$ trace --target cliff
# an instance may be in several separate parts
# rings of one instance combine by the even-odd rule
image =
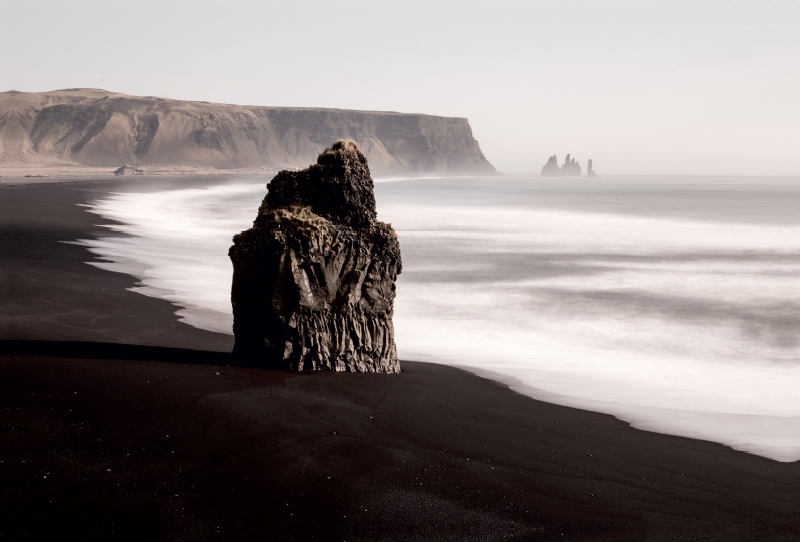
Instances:
[[[252,228],[236,236],[229,253],[234,269],[231,298],[233,307],[235,344],[234,355],[255,366],[294,370],[321,370],[394,373],[400,370],[394,338],[392,320],[396,278],[401,271],[400,249],[396,234],[390,225],[377,221],[372,180],[366,158],[353,141],[339,141],[320,155],[316,164],[300,172],[283,171],[272,180]]]
[[[123,164],[144,167],[284,168],[302,167],[314,161],[330,142],[339,139],[351,139],[357,142],[375,171],[383,173],[438,174],[495,174],[496,170],[484,157],[466,119],[388,112],[372,112],[314,108],[261,107],[191,102],[151,97],[137,97],[94,89],[73,89],[41,93],[0,92],[0,166],[66,164],[117,168]]]

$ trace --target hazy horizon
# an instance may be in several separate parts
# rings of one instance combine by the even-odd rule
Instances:
[[[796,96],[800,90],[800,1],[597,2],[591,0],[482,3],[409,2],[382,6],[362,1],[281,3],[234,0],[222,6],[212,2],[137,2],[136,7],[88,1],[73,3],[6,1],[0,41],[5,51],[0,90],[37,92],[68,88],[101,88],[120,93],[237,104],[393,111],[468,118],[486,158],[507,175],[537,172],[551,154],[576,156],[585,171],[589,157],[600,174],[800,175],[800,109]]]

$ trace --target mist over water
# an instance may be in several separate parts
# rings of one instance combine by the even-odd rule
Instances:
[[[394,321],[400,358],[459,365],[508,383],[514,390],[548,401],[612,414],[643,429],[706,439],[781,461],[800,460],[800,261],[800,179],[629,177],[591,179],[481,178],[409,180],[376,184],[379,219],[392,223],[399,234],[405,269],[399,279]],[[250,226],[265,191],[265,178],[256,182],[154,192],[114,194],[91,205],[91,211],[122,224],[111,227],[124,235],[80,241],[100,258],[91,264],[134,275],[141,281],[135,291],[173,301],[182,320],[199,328],[231,333],[230,288],[232,268],[226,254],[233,235]]]

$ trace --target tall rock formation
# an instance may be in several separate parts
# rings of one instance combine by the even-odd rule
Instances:
[[[581,173],[581,169],[580,164],[576,162],[575,158],[570,158],[570,154],[567,154],[564,165],[561,168],[561,176],[579,176]]]
[[[559,167],[557,161],[557,157],[555,154],[549,157],[548,162],[542,167],[541,176],[547,176],[551,177],[560,176],[579,176],[581,173],[581,165],[569,154],[567,154],[563,166]],[[590,159],[589,169],[591,172],[591,161]],[[588,176],[593,176],[593,171],[592,173]]]
[[[392,319],[396,277],[401,271],[400,249],[396,234],[390,225],[377,221],[373,185],[366,159],[354,141],[339,141],[320,154],[315,165],[298,172],[282,171],[271,181],[252,228],[236,236],[229,252],[234,268],[232,296],[236,356],[263,367],[296,370],[322,370],[395,373],[400,370],[394,338]]]
[[[587,178],[597,177],[596,173],[593,169],[593,164],[592,159],[588,159],[587,172]]]
[[[278,168],[306,167],[332,140],[351,139],[357,141],[374,170],[386,174],[488,175],[498,173],[484,156],[466,119],[390,112],[371,112],[316,108],[260,107],[180,101],[153,97],[137,97],[95,89],[72,89],[42,93],[0,92],[0,165],[42,166],[60,164],[106,167],[128,164],[141,168],[149,167]]]
[[[549,157],[548,162],[542,167],[541,176],[561,176],[561,171],[557,162],[557,156],[554,154],[553,156]]]

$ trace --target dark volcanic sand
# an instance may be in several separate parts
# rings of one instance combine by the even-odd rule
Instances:
[[[226,353],[231,338],[177,324],[169,303],[124,291],[134,280],[82,264],[91,257],[82,247],[57,242],[88,236],[98,219],[73,205],[114,185],[83,183],[0,189],[0,214],[0,254],[0,448],[0,540],[30,539],[241,540],[687,540],[800,540],[800,467],[729,450],[721,445],[635,430],[610,416],[541,403],[456,368],[404,361],[401,375],[283,373],[232,367]],[[122,342],[170,347],[120,346]]]
[[[94,258],[85,248],[68,244],[76,239],[113,235],[108,229],[96,226],[111,221],[85,211],[80,205],[116,190],[133,188],[154,190],[162,186],[199,185],[223,182],[225,179],[195,177],[191,179],[177,178],[136,178],[132,180],[37,184],[33,185],[0,185],[0,339],[75,340],[155,345],[230,352],[233,344],[232,336],[202,331],[177,321],[174,306],[163,300],[148,297],[126,290],[137,284],[132,276],[110,272],[85,264]]]

